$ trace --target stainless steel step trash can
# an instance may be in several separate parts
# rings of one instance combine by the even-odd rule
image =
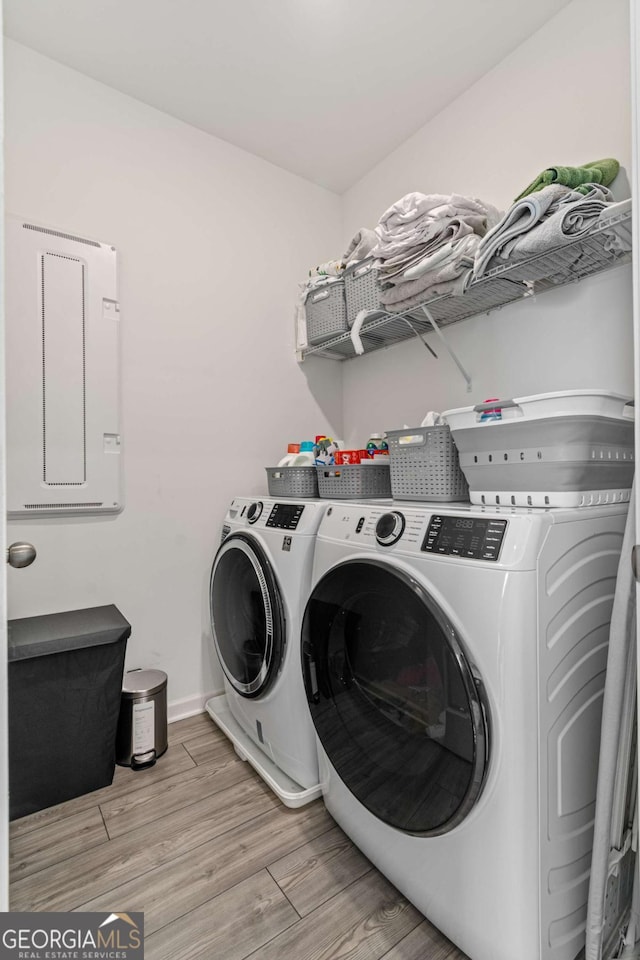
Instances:
[[[116,743],[116,763],[136,770],[151,766],[167,749],[168,744],[167,731],[167,673],[156,669],[137,669],[127,671],[124,676]]]

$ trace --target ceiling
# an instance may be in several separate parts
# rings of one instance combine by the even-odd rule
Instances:
[[[527,3],[510,0],[181,0],[4,0],[5,33],[11,38],[93,78],[324,187],[342,193],[571,1],[539,0]]]

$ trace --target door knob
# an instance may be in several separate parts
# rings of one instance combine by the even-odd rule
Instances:
[[[30,565],[36,559],[36,549],[32,544],[24,542],[13,542],[7,549],[7,561],[13,568],[22,568]]]

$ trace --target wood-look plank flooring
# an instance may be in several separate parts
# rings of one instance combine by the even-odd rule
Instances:
[[[242,761],[206,713],[169,725],[169,750],[151,769],[135,772],[118,766],[112,785],[11,823],[11,909],[17,911],[143,911],[145,915],[145,956],[150,960],[450,960],[468,959],[440,933],[372,866],[329,816],[320,799],[296,811],[283,806],[248,765]]]

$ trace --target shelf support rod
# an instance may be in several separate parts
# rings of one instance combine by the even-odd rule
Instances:
[[[424,339],[419,331],[413,325],[408,317],[403,316],[399,318],[404,320],[408,325],[413,332],[416,337],[435,359],[438,359],[437,355],[433,349]]]
[[[458,368],[467,385],[466,391],[471,393],[472,387],[472,381],[471,377],[450,346],[435,320],[425,305],[421,305],[420,308],[432,326],[434,330],[440,339],[444,347]]]

